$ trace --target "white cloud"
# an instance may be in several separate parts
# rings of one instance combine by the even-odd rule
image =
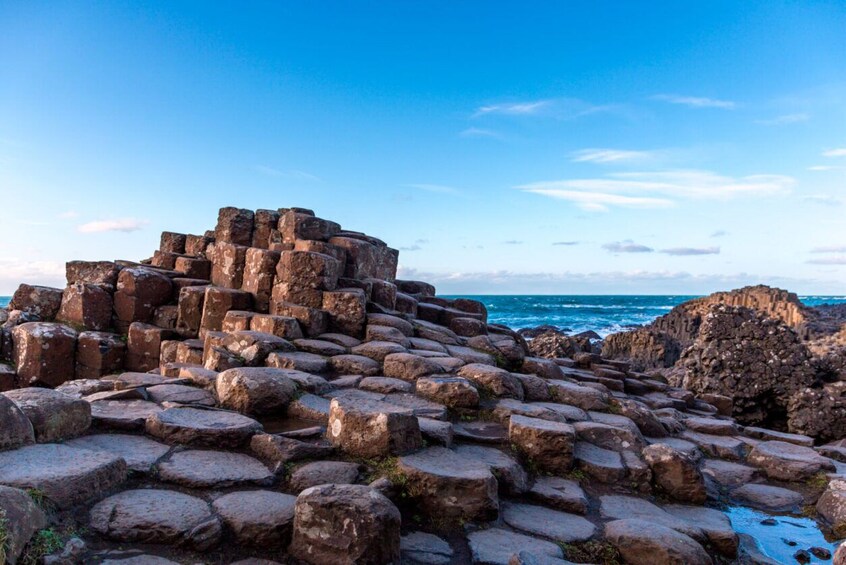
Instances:
[[[551,100],[538,100],[538,101],[511,103],[506,103],[487,105],[479,107],[472,117],[477,117],[489,114],[520,115],[531,115],[539,113],[542,109],[547,108],[551,104]]]
[[[682,247],[663,249],[659,252],[661,253],[674,256],[697,256],[719,254],[721,250],[719,246],[710,246],[712,247],[698,248]]]
[[[808,264],[825,265],[846,265],[846,255],[837,256],[827,257],[809,260],[807,262]]]
[[[26,261],[15,258],[0,258],[0,295],[11,295],[20,284],[24,283],[57,287],[65,287],[65,264],[53,261]]]
[[[838,206],[842,204],[842,200],[836,197],[828,195],[810,195],[803,197],[803,200],[809,202],[826,206]]]
[[[793,124],[796,123],[806,122],[810,119],[810,115],[806,113],[795,113],[793,114],[788,114],[782,115],[769,119],[756,121],[757,124],[772,126]]]
[[[836,245],[834,246],[824,246],[818,247],[811,249],[811,253],[846,253],[846,245]]]
[[[650,253],[654,251],[651,247],[636,243],[631,240],[624,240],[624,241],[608,243],[603,245],[602,248],[612,253]]]
[[[624,161],[636,161],[648,159],[654,154],[644,151],[622,150],[595,148],[590,148],[574,152],[572,155],[572,162],[579,162],[606,163],[612,163]]]
[[[460,191],[456,188],[444,185],[434,184],[429,184],[423,183],[421,184],[409,184],[403,185],[406,187],[424,191],[429,192],[445,194],[458,194]]]
[[[287,170],[281,170],[271,167],[263,165],[258,165],[254,167],[256,171],[265,175],[273,177],[281,177],[299,180],[310,181],[320,181],[321,179],[317,176],[305,171],[293,169]]]
[[[481,106],[475,110],[471,117],[476,118],[497,115],[522,117],[529,116],[540,116],[566,120],[570,120],[597,113],[612,111],[620,108],[616,105],[599,105],[575,98],[561,98],[512,103],[500,103]]]
[[[752,175],[736,178],[720,175],[709,171],[691,170],[674,170],[670,171],[613,173],[600,178],[574,179],[535,182],[515,187],[524,191],[573,202],[585,210],[604,211],[610,206],[641,208],[665,208],[675,204],[671,198],[712,199],[728,199],[739,196],[767,196],[787,193],[795,181],[792,177],[780,175]]]
[[[808,167],[809,172],[810,171],[825,171],[836,170],[840,168],[840,167],[828,165],[817,165]]]
[[[683,105],[695,108],[707,108],[734,109],[738,105],[733,101],[723,100],[705,97],[684,96],[673,94],[661,94],[653,96],[653,99],[664,101],[669,103]]]
[[[556,242],[553,242],[552,245],[555,246],[573,246],[578,245],[581,243],[578,241],[560,241]]]
[[[836,149],[827,150],[822,153],[822,156],[827,157],[846,157],[846,148],[834,148]]]
[[[471,127],[460,132],[459,135],[466,138],[483,138],[502,139],[503,136],[499,133],[493,130],[481,128]]]
[[[126,233],[140,230],[150,222],[147,220],[132,218],[120,218],[122,219],[102,220],[89,222],[78,226],[77,231],[84,233],[119,232],[124,232]]]

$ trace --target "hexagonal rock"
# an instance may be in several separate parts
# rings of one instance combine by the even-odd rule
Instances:
[[[252,484],[261,485],[272,484],[274,476],[262,462],[246,455],[228,452],[200,450],[187,450],[175,453],[167,460],[158,464],[158,476],[160,480],[177,484],[189,488],[222,488]]]
[[[438,565],[450,565],[454,552],[448,543],[442,539],[432,534],[417,531],[404,535],[401,539],[401,549],[402,557],[413,564]]]
[[[574,455],[576,466],[597,481],[610,484],[616,483],[622,480],[627,475],[627,469],[620,452],[609,450],[587,442],[578,441],[575,446]]]
[[[726,514],[716,509],[698,506],[676,505],[669,505],[664,507],[665,511],[702,529],[712,546],[725,556],[732,558],[736,556],[739,543],[739,536],[733,529],[731,522]]]
[[[420,505],[421,509],[430,516],[450,520],[478,520],[485,521],[495,519],[499,508],[497,480],[492,473],[490,465],[478,459],[441,447],[431,447],[414,454],[401,457],[398,463],[398,469],[406,478],[408,491],[412,493]]]
[[[632,423],[631,428],[606,424],[595,421],[580,421],[573,424],[579,439],[583,441],[587,441],[604,448],[616,451],[640,451],[645,443],[644,438]]]
[[[312,565],[322,565],[326,563],[376,565],[399,562],[400,554],[400,513],[393,503],[377,491],[369,487],[360,485],[338,485],[326,484],[307,489],[298,496],[295,509],[293,538],[289,551],[292,556]]]
[[[592,538],[596,532],[596,526],[591,522],[580,516],[546,508],[541,506],[513,503],[503,503],[501,511],[503,521],[510,526],[525,533],[543,537],[561,543],[567,543],[585,541]]]
[[[609,400],[608,395],[600,391],[590,387],[579,385],[565,381],[556,381],[549,381],[550,393],[555,400],[559,402],[576,406],[584,410],[597,410],[601,411],[607,409]]]
[[[416,394],[428,399],[454,408],[458,407],[471,408],[479,405],[479,394],[477,390],[467,379],[460,377],[446,377],[433,376],[416,379]]]
[[[122,340],[120,335],[103,332],[86,331],[79,334],[77,341],[75,379],[96,379],[102,376],[119,371],[123,366],[126,353],[126,343]]]
[[[703,530],[697,526],[670,514],[654,504],[644,499],[632,496],[616,495],[605,495],[600,497],[600,518],[607,520],[636,519],[664,526],[675,530],[698,541],[705,541],[705,536]]]
[[[345,288],[336,290],[325,291],[322,296],[322,309],[328,312],[329,326],[330,331],[335,331],[357,337],[363,337],[366,318],[366,296],[364,290],[352,288]]]
[[[255,215],[253,211],[245,209],[240,209],[233,207],[225,207],[219,209],[218,218],[214,232],[215,242],[228,242],[249,247],[252,243]]]
[[[106,290],[114,291],[119,273],[122,268],[113,262],[107,261],[68,261],[65,268],[67,284],[69,285],[80,282],[99,285]]]
[[[147,418],[163,410],[155,403],[144,400],[98,400],[91,403],[91,409],[92,421],[96,426],[109,429],[129,430],[144,429]]]
[[[96,497],[123,482],[126,478],[127,468],[125,461],[120,457],[108,452],[79,449],[60,444],[40,444],[27,446],[13,451],[0,452],[0,484],[25,489],[33,488],[43,491],[47,498],[63,509]]]
[[[228,288],[210,287],[199,287],[204,289],[204,297],[202,301],[202,314],[199,329],[207,331],[220,331],[227,312],[231,310],[248,310],[252,303],[252,296],[247,292]]]
[[[478,387],[494,396],[501,397],[511,397],[522,401],[524,393],[520,381],[509,372],[490,365],[474,363],[461,367],[456,374],[472,382]]]
[[[219,519],[212,513],[207,502],[201,499],[174,491],[157,489],[142,489],[125,491],[105,499],[93,507],[90,512],[90,527],[99,534],[115,541],[127,543],[142,543],[183,546],[202,551],[210,549],[219,543],[222,529]]]
[[[32,423],[37,443],[42,443],[58,441],[78,436],[86,432],[91,424],[91,408],[88,402],[80,400],[54,390],[41,388],[23,388],[5,392],[5,396],[17,404]]]
[[[567,512],[582,514],[587,513],[588,503],[587,498],[579,483],[573,480],[558,477],[538,476],[529,492],[530,496],[536,500],[545,504]]]
[[[170,451],[171,447],[142,436],[119,434],[96,434],[85,436],[68,441],[66,445],[82,449],[107,451],[121,457],[125,460],[129,470],[142,473],[148,473],[156,462],[157,462]]]
[[[488,464],[499,484],[500,491],[507,494],[519,495],[528,490],[528,477],[525,471],[517,461],[502,451],[496,448],[472,445],[462,445],[455,448],[455,452],[464,457],[477,459],[482,462]]]
[[[55,288],[43,286],[36,286],[25,284],[21,284],[14,294],[8,306],[9,310],[20,310],[33,315],[44,321],[51,320],[55,317],[61,305],[62,297],[62,290]]]
[[[822,471],[834,471],[835,467],[828,458],[821,456],[814,449],[782,441],[766,441],[757,444],[748,455],[747,462],[762,469],[767,476],[773,479],[787,481],[800,481],[808,479]]]
[[[297,498],[291,495],[265,490],[231,492],[214,500],[212,506],[223,522],[227,530],[231,532],[238,544],[246,546],[253,546],[268,549],[285,548],[290,542],[294,516],[294,511]]]
[[[209,391],[193,386],[174,384],[161,384],[146,389],[148,395],[151,400],[157,403],[162,404],[166,402],[180,404],[192,404],[211,407],[216,405],[215,397]]]
[[[89,330],[101,331],[111,327],[113,308],[113,296],[99,286],[81,283],[77,283],[68,287],[64,290],[61,307],[56,317],[57,321],[66,323]]]
[[[252,435],[261,431],[263,427],[257,421],[237,413],[215,410],[182,407],[168,409],[148,417],[146,423],[147,433],[169,443],[224,448],[234,448],[245,444]]]
[[[626,563],[634,565],[652,565],[659,563],[686,565],[710,565],[714,562],[701,545],[686,535],[667,527],[644,520],[634,519],[624,519],[610,522],[605,525],[605,537],[620,552]]]
[[[839,479],[834,479],[828,485],[826,489],[820,497],[816,504],[816,509],[819,514],[830,526],[836,535],[841,536],[846,530],[846,481]]]
[[[409,393],[415,390],[412,384],[402,380],[388,377],[364,377],[359,384],[359,388],[373,392],[386,394],[398,392],[401,393]]]
[[[157,307],[167,303],[170,299],[172,291],[172,282],[168,277],[152,269],[141,267],[130,267],[120,271],[117,281],[117,289],[114,295],[114,308],[117,320],[122,323],[124,328],[134,321],[150,322]]]
[[[251,366],[262,365],[269,354],[274,351],[295,351],[295,347],[288,341],[275,335],[259,332],[246,330],[244,331],[236,331],[226,334],[222,341],[222,345],[230,352],[242,359],[246,365]]]
[[[33,427],[30,421],[27,417],[13,401],[0,394],[0,451],[8,449],[14,449],[21,446],[31,444],[35,442],[35,437]]]
[[[651,469],[654,482],[660,489],[671,497],[684,502],[699,504],[704,503],[707,497],[704,478],[694,461],[687,455],[665,444],[657,443],[643,448],[642,455]]]
[[[351,349],[352,354],[364,356],[372,359],[380,363],[390,354],[407,352],[407,350],[399,344],[392,342],[371,341],[363,343]]]
[[[804,501],[803,495],[790,489],[762,484],[746,484],[731,491],[731,497],[735,500],[746,506],[770,512],[795,512],[801,507]]]
[[[289,479],[289,485],[292,491],[300,492],[308,488],[322,484],[355,484],[360,472],[358,463],[339,461],[315,461],[296,468]]]
[[[67,326],[58,323],[28,322],[12,328],[13,352],[20,386],[37,385],[54,387],[74,378],[74,358],[76,346],[77,332]]]
[[[537,563],[568,563],[561,560],[563,553],[558,544],[503,529],[494,527],[473,532],[466,537],[472,554],[473,563],[497,565],[509,565],[514,554],[525,550],[537,558]]]
[[[526,457],[541,469],[554,473],[563,473],[568,471],[572,468],[575,443],[575,429],[569,424],[515,415],[510,417],[509,432],[509,441]]]
[[[349,454],[361,457],[373,457],[404,454],[422,447],[422,438],[417,420],[412,410],[384,402],[344,397],[332,399],[326,436],[332,444]]]
[[[402,352],[400,353],[393,353],[386,356],[383,361],[383,372],[385,376],[404,380],[410,382],[415,382],[418,378],[434,374],[441,374],[445,372],[444,368],[428,359],[420,356],[409,353]]]
[[[25,547],[33,535],[47,525],[46,517],[43,511],[34,503],[32,498],[23,490],[4,486],[0,486],[0,515],[3,519],[3,544],[0,548],[0,557],[4,557],[4,562],[14,565]]]
[[[283,412],[296,395],[297,387],[287,374],[287,370],[264,367],[251,367],[229,369],[220,373],[217,379],[216,386],[217,394],[221,406],[244,414],[261,415]]]

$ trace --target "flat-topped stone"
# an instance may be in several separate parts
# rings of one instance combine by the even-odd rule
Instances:
[[[475,421],[468,422],[459,422],[453,425],[454,435],[464,440],[483,443],[500,444],[508,440],[508,429],[501,424],[495,422]]]
[[[738,534],[733,530],[731,522],[726,514],[716,509],[699,506],[675,505],[668,505],[664,507],[665,511],[702,529],[708,539],[709,543],[721,553],[727,557],[732,558],[736,556],[739,543]]]
[[[497,516],[499,505],[497,490],[497,481],[492,473],[488,464],[476,458],[440,447],[431,447],[416,453],[398,458],[398,469],[406,478],[409,491],[414,492],[422,510],[429,515],[447,519],[490,520]]]
[[[698,541],[705,539],[704,533],[699,527],[677,518],[656,505],[644,499],[632,496],[620,495],[605,495],[600,497],[600,515],[603,519],[610,520],[637,519],[674,529]]]
[[[746,436],[767,441],[782,441],[806,447],[814,447],[814,439],[806,435],[794,434],[750,426],[743,427],[743,432]]]
[[[13,451],[0,452],[0,484],[25,489],[37,489],[43,492],[47,498],[61,508],[66,508],[93,498],[123,482],[127,473],[127,467],[123,458],[106,451],[81,449],[61,444],[37,444],[23,447]]]
[[[544,504],[570,513],[585,514],[588,508],[588,499],[578,482],[560,477],[548,476],[538,476],[529,491],[529,496]]]
[[[455,448],[455,452],[460,455],[477,459],[489,465],[494,475],[497,479],[501,490],[507,494],[520,495],[528,489],[528,478],[527,474],[520,464],[511,456],[496,448],[472,445],[463,445]]]
[[[577,467],[591,477],[602,483],[616,483],[622,480],[627,475],[627,469],[620,452],[603,448],[588,442],[578,441],[575,445],[573,456]]]
[[[467,536],[468,543],[472,554],[473,563],[492,565],[509,565],[514,554],[521,550],[529,552],[540,559],[539,563],[544,563],[543,558],[563,558],[563,552],[557,544],[500,528],[491,528],[474,532]]]
[[[2,394],[15,403],[31,422],[37,442],[42,443],[58,441],[78,436],[86,432],[91,424],[91,408],[87,402],[50,389],[29,387],[12,390]]]
[[[416,382],[416,394],[449,407],[458,408],[472,408],[479,404],[480,397],[476,388],[468,380],[461,377],[431,376],[418,378]]]
[[[183,404],[194,404],[204,406],[215,406],[216,402],[215,397],[208,391],[204,389],[192,386],[172,384],[163,384],[147,388],[147,393],[152,401],[161,404],[167,402]]]
[[[160,480],[177,484],[190,488],[221,488],[251,484],[268,485],[274,481],[274,474],[260,461],[244,454],[206,450],[188,450],[174,453],[169,459],[158,464],[158,476]]]
[[[571,470],[573,463],[573,455],[575,443],[575,431],[572,425],[565,423],[555,422],[515,415],[510,418],[509,429],[509,440],[521,453],[541,469],[554,473],[561,473]]]
[[[392,454],[396,455],[410,452],[422,446],[422,439],[417,419],[410,409],[385,402],[361,399],[355,399],[343,396],[332,400],[330,406],[329,423],[327,429],[327,438],[334,445],[345,452],[360,457],[374,457]]]
[[[524,395],[523,389],[519,380],[507,371],[488,364],[477,363],[473,362],[460,368],[456,374],[472,383],[487,394],[492,396],[515,398],[522,401]]]
[[[626,563],[633,565],[653,565],[657,563],[693,565],[712,565],[712,559],[699,543],[680,532],[663,525],[640,519],[620,519],[605,524],[604,537],[620,552]]]
[[[365,377],[360,381],[359,386],[361,389],[384,394],[397,393],[395,392],[408,393],[415,391],[413,385],[403,380],[387,377]]]
[[[121,390],[139,387],[146,387],[164,384],[185,384],[184,380],[170,378],[150,373],[140,372],[125,372],[118,375],[110,375],[103,378],[112,382],[114,390]]]
[[[759,472],[756,468],[733,462],[714,459],[706,459],[701,466],[701,470],[704,475],[711,478],[721,486],[729,488],[755,482],[760,482]]]
[[[261,416],[283,412],[290,402],[295,398],[298,388],[285,369],[281,369],[262,367],[243,367],[230,369],[219,373],[216,382],[216,392],[221,406],[245,414]]]
[[[402,558],[413,564],[426,565],[450,565],[454,552],[449,543],[439,537],[429,533],[417,531],[402,536],[400,544],[401,554]]]
[[[323,373],[328,371],[330,366],[326,357],[322,355],[303,351],[298,351],[294,352],[273,352],[268,355],[266,362],[267,366],[276,368],[291,369],[313,373]]]
[[[298,493],[310,487],[322,484],[352,484],[356,483],[360,472],[359,465],[355,463],[342,461],[315,461],[297,467],[290,476],[289,485],[291,490]]]
[[[223,522],[225,527],[240,545],[270,549],[283,548],[287,546],[291,538],[296,500],[296,496],[265,490],[231,492],[214,500],[212,506]]]
[[[194,408],[180,408],[168,409],[151,415],[146,422],[147,433],[169,443],[224,448],[234,448],[245,444],[251,436],[262,430],[261,424],[251,418],[232,412]]]
[[[769,477],[773,479],[787,481],[799,481],[808,479],[820,472],[827,471],[834,471],[835,467],[828,458],[824,457],[811,448],[782,441],[765,441],[756,445],[749,454],[747,458],[747,462],[758,467]]]
[[[566,543],[586,541],[592,538],[596,532],[596,526],[584,517],[530,504],[503,503],[501,511],[503,521],[514,529],[530,534],[549,539],[558,543]]]
[[[143,429],[148,418],[162,411],[161,407],[156,403],[144,400],[100,400],[91,403],[92,422],[98,427],[122,430],[128,430]]]
[[[129,470],[142,473],[148,473],[155,464],[171,450],[170,446],[155,441],[147,437],[123,434],[96,434],[84,436],[67,441],[65,445],[78,448],[93,450],[100,450],[109,452],[124,459]]]
[[[731,436],[737,435],[740,431],[738,426],[731,420],[702,417],[689,417],[684,419],[683,423],[689,429],[695,432],[714,435]]]
[[[142,489],[125,491],[105,499],[93,507],[90,512],[90,526],[92,530],[112,540],[125,543],[144,543],[183,546],[200,551],[208,550],[219,543],[222,530],[219,519],[212,513],[208,503],[201,499],[174,491],[157,489]]]
[[[742,504],[754,508],[771,512],[793,512],[800,508],[805,498],[800,493],[785,488],[762,484],[746,484],[731,491],[731,497]]]

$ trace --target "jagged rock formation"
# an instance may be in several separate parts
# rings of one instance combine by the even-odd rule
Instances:
[[[554,335],[535,337],[531,350],[516,332],[487,322],[485,306],[473,300],[444,300],[425,282],[395,280],[398,253],[376,238],[351,231],[302,209],[251,211],[224,207],[215,229],[200,236],[163,232],[160,247],[148,262],[69,262],[66,290],[21,285],[8,311],[0,309],[0,381],[0,409],[0,528],[11,517],[5,560],[35,562],[46,526],[82,532],[49,558],[50,563],[120,562],[166,564],[179,562],[252,563],[454,563],[683,562],[742,559],[746,550],[724,514],[701,504],[730,502],[791,511],[818,498],[805,484],[809,476],[829,472],[845,457],[837,444],[814,449],[812,437],[741,425],[730,417],[732,399],[715,392],[709,376],[724,369],[717,359],[732,339],[772,340],[774,358],[788,366],[807,360],[794,346],[795,334],[769,322],[704,317],[690,357],[700,396],[590,351],[590,343]],[[805,388],[789,411],[797,429],[817,430],[812,408],[824,403]],[[728,360],[730,369],[749,362],[758,375],[771,376],[770,359],[746,352]],[[820,500],[821,516],[843,528],[837,489]],[[753,415],[751,397],[742,397],[740,412]],[[656,360],[676,354],[668,342]]]

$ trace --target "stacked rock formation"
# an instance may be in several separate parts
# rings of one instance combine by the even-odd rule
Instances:
[[[623,562],[636,564],[705,563],[742,558],[755,544],[733,532],[727,516],[710,506],[728,502],[788,513],[817,502],[827,526],[846,529],[845,488],[835,480],[821,497],[820,481],[842,469],[846,451],[836,443],[814,449],[811,437],[739,425],[731,416],[732,398],[711,392],[696,394],[586,350],[549,348],[550,359],[532,356],[520,335],[487,321],[485,306],[473,300],[438,298],[431,284],[396,279],[398,253],[376,238],[350,231],[301,209],[250,211],[224,207],[215,230],[199,236],[165,232],[150,262],[70,262],[66,290],[21,285],[3,319],[2,346],[0,419],[0,549],[8,562],[33,562],[48,550],[47,563],[306,563],[310,564]]]

